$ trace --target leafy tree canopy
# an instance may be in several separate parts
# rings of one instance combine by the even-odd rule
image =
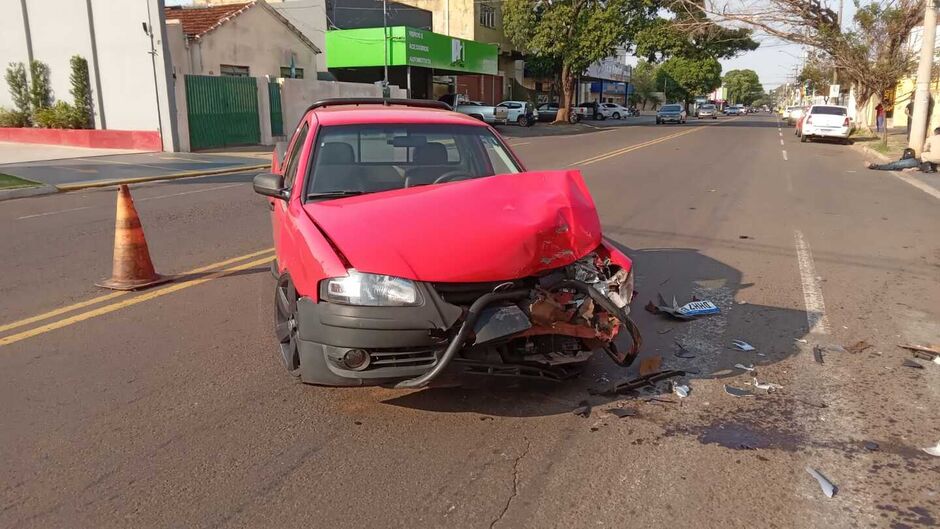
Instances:
[[[677,56],[665,61],[658,69],[657,84],[665,87],[667,99],[672,101],[679,100],[689,102],[694,96],[707,94],[721,86],[721,66],[716,58],[692,58]]]
[[[727,89],[729,98],[735,103],[750,105],[755,101],[763,96],[763,88],[759,80],[757,73],[749,69],[735,70],[730,71],[724,76],[723,83]]]
[[[712,58],[730,58],[746,51],[757,49],[759,44],[751,38],[751,30],[744,28],[731,28],[722,26],[710,20],[703,9],[692,2],[668,2],[663,7],[672,12],[673,18],[654,18],[638,31],[635,39],[636,55],[653,62],[667,59],[671,57],[682,57],[703,59]]]

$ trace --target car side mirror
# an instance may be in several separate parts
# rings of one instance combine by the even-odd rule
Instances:
[[[253,180],[253,188],[256,193],[267,196],[283,200],[287,198],[287,194],[284,188],[284,178],[282,175],[273,173],[260,173],[255,176]]]

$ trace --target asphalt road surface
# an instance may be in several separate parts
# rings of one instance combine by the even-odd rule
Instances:
[[[183,276],[168,286],[140,293],[110,294],[92,285],[110,272],[115,194],[112,188],[0,203],[0,426],[0,527],[371,527],[570,528],[595,527],[796,528],[936,527],[940,522],[940,459],[920,450],[940,441],[940,365],[920,361],[923,370],[901,365],[911,355],[897,343],[940,343],[940,196],[914,177],[864,170],[861,156],[848,145],[800,143],[772,117],[746,117],[682,125],[621,127],[573,136],[515,138],[510,142],[530,168],[579,167],[593,192],[606,234],[635,258],[638,276],[633,311],[645,339],[643,358],[661,356],[664,366],[687,369],[691,394],[683,400],[667,392],[659,400],[590,396],[587,388],[636,375],[637,367],[619,369],[600,354],[580,379],[556,386],[493,380],[472,388],[402,391],[379,388],[331,389],[298,384],[281,368],[273,332],[273,280],[268,270],[272,237],[265,200],[251,193],[250,175],[240,174],[135,186],[133,191],[158,272]],[[658,294],[685,302],[693,295],[716,302],[723,313],[691,322],[675,322],[642,310]],[[805,468],[817,469],[839,488],[829,499]],[[584,399],[594,406],[588,419],[571,413]],[[605,410],[623,406],[638,414],[619,420]],[[783,387],[769,393],[751,386],[754,378]],[[724,391],[726,384],[756,393],[735,398]],[[733,350],[736,338],[754,345],[756,353]],[[814,360],[814,345],[838,346],[825,349],[822,365]],[[676,358],[677,342],[695,358]]]

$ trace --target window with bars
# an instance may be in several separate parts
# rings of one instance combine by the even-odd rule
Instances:
[[[496,8],[487,2],[483,2],[480,4],[479,21],[480,25],[489,28],[496,28]]]
[[[295,66],[293,76],[291,73],[291,67],[280,67],[280,77],[285,78],[289,78],[304,79],[304,69],[296,67]]]

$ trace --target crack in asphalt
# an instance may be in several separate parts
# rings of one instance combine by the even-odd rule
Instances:
[[[531,444],[531,442],[526,438],[526,446],[520,455],[516,457],[513,463],[513,483],[512,492],[500,513],[491,523],[489,527],[493,529],[497,523],[501,521],[510,508],[511,504],[518,494],[519,477],[518,470],[518,466],[521,460],[528,454]]]

